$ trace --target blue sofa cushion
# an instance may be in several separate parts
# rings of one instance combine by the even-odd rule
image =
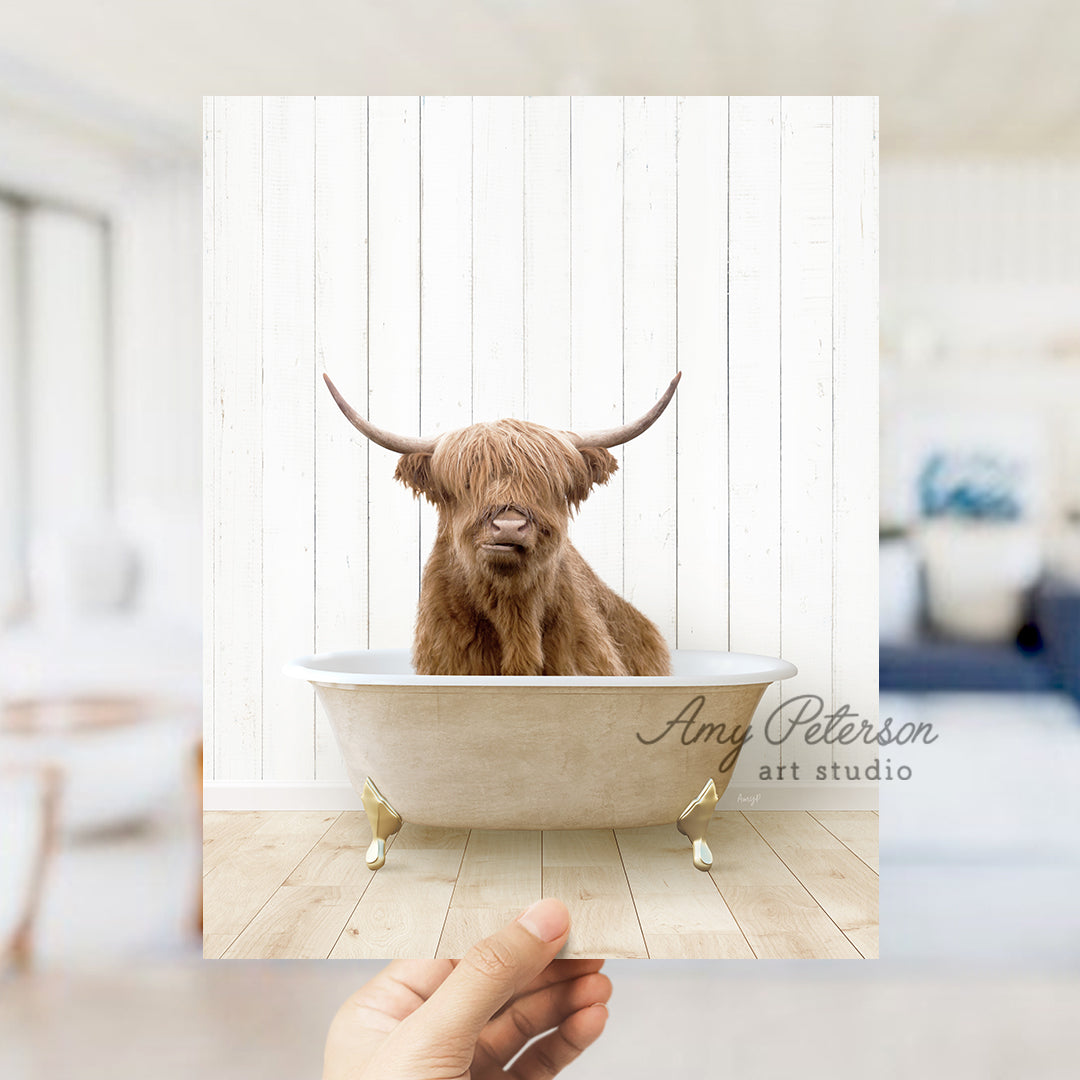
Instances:
[[[1026,654],[1012,645],[990,645],[934,640],[928,640],[911,645],[899,646],[882,645],[879,657],[879,680],[881,690],[900,691],[1003,691],[1031,692],[1052,690],[1058,685],[1053,668],[1047,662],[1045,653]]]
[[[1051,579],[1041,584],[1035,595],[1035,617],[1041,630],[1047,661],[1055,672],[1057,684],[1080,700],[1080,587]]]

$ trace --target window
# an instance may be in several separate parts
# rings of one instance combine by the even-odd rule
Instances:
[[[101,215],[0,193],[0,625],[18,618],[28,610],[28,561],[32,546],[76,524],[109,514],[113,501],[112,369],[110,331],[110,227]]]

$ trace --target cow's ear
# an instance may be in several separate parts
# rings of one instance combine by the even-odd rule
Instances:
[[[395,478],[413,491],[417,495],[423,495],[432,503],[439,502],[432,470],[432,452],[425,451],[404,454],[400,458],[394,474]]]
[[[585,467],[580,479],[576,481],[570,493],[570,500],[575,506],[586,498],[594,485],[606,483],[618,467],[617,459],[605,448],[587,448],[580,451]]]

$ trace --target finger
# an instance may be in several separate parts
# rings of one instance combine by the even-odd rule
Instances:
[[[430,1039],[433,1046],[444,1043],[448,1032],[471,1046],[493,1014],[533,981],[553,959],[565,942],[569,932],[569,912],[559,900],[545,899],[534,904],[515,920],[468,950],[460,962],[409,1022],[418,1039]]]
[[[478,1048],[494,1063],[504,1066],[533,1038],[558,1026],[574,1014],[594,1004],[604,1004],[611,998],[612,984],[606,976],[598,973],[590,973],[572,981],[556,984],[517,999],[487,1025],[478,1041]]]
[[[428,960],[399,960],[393,962],[348,998],[341,1011],[361,1015],[380,1030],[389,1030],[423,1004],[452,971],[452,966],[448,961]],[[388,1018],[385,1022],[379,1022],[379,1017]]]
[[[576,977],[581,974],[602,969],[606,962],[606,958],[561,958],[552,961],[536,979],[546,985],[563,979]],[[451,958],[448,962],[453,969],[462,961]]]
[[[516,1000],[544,988],[600,971],[605,961],[601,959],[573,958],[575,959],[555,959],[548,965],[525,987],[494,1016],[498,1016]]]
[[[328,1080],[342,1080],[356,1075],[355,1062],[367,1062],[405,1018],[417,1009],[451,971],[451,965],[444,961],[400,961],[391,964],[346,999],[332,1021],[327,1038],[324,1062],[324,1077]]]
[[[509,1071],[509,1075],[519,1080],[545,1080],[556,1075],[576,1058],[601,1035],[609,1015],[604,1004],[594,1004],[568,1017],[558,1028],[529,1046]]]

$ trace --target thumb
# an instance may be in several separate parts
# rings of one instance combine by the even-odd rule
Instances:
[[[447,1042],[460,1040],[470,1048],[493,1015],[526,986],[553,960],[568,938],[570,918],[566,907],[557,899],[544,899],[534,904],[513,921],[489,937],[472,946],[452,972],[410,1020],[414,1034],[420,1039],[445,1047]]]

